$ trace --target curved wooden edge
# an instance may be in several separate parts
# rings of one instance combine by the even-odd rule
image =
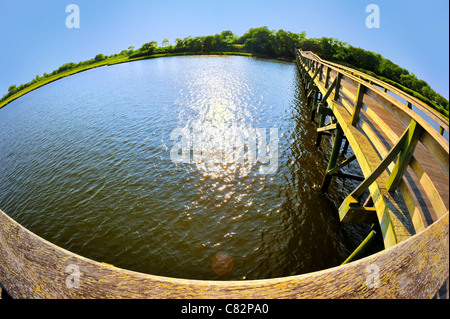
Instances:
[[[289,277],[246,281],[214,281],[171,278],[140,273],[118,268],[88,259],[63,249],[37,236],[0,211],[0,281],[10,295],[16,298],[250,298],[254,299],[258,298],[432,298],[449,275],[448,243],[448,213],[422,232],[387,250],[345,265],[311,273]]]

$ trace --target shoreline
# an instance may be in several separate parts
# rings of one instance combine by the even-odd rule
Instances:
[[[231,52],[225,51],[223,52],[211,52],[207,53],[199,52],[198,53],[192,52],[185,52],[169,53],[155,54],[133,58],[125,57],[106,59],[100,62],[93,63],[89,65],[76,68],[51,76],[45,80],[39,81],[5,99],[6,100],[0,102],[0,109],[17,99],[26,94],[48,84],[63,78],[85,71],[105,66],[110,66],[118,64],[150,59],[165,57],[180,56],[202,56],[200,55],[209,56],[243,56],[283,61],[288,62],[295,62],[295,59],[268,56],[244,52]]]

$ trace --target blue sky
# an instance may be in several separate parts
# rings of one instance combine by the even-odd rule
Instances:
[[[167,0],[161,1],[145,0],[90,0],[0,0],[0,38],[3,46],[0,52],[0,96],[6,93],[11,84],[19,85],[30,81],[38,74],[49,73],[65,63],[87,60],[99,53],[112,54],[132,46],[139,48],[142,44],[155,40],[160,44],[165,37],[173,44],[177,38],[215,34],[228,29],[240,36],[250,28],[265,26],[272,30],[282,29],[297,33],[306,31],[308,37],[333,37],[358,47],[379,53],[428,82],[432,88],[448,99],[449,93],[449,0],[418,1],[389,0],[323,0],[311,1],[295,0],[273,1],[260,0],[186,1]],[[65,24],[66,16],[65,7],[72,3],[80,7],[80,29],[68,29]],[[364,23],[368,15],[365,11],[366,6],[372,3],[380,7],[380,29],[368,29]]]

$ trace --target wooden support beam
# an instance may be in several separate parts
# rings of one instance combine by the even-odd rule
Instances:
[[[326,191],[328,187],[330,182],[331,182],[332,174],[329,174],[329,171],[335,168],[338,156],[339,155],[342,142],[344,134],[342,129],[339,124],[336,127],[335,137],[333,146],[332,151],[326,173],[322,184],[321,191],[324,192]]]
[[[366,90],[366,86],[365,86],[361,83],[359,83],[358,87],[356,100],[354,105],[354,109],[351,122],[351,125],[355,126],[358,123],[359,119],[360,110],[363,104],[363,98]]]
[[[335,90],[333,99],[334,101],[338,101],[339,97],[340,88],[341,84],[342,74],[340,73],[338,73],[336,79]]]
[[[339,209],[340,218],[341,222],[360,223],[368,223],[372,224],[378,222],[378,219],[376,209],[373,207],[365,207],[360,205],[357,199],[349,195],[344,201],[340,207],[346,209]]]
[[[328,87],[328,83],[330,78],[330,74],[331,70],[329,66],[327,66],[326,76],[325,77],[324,88],[327,89]]]
[[[312,78],[310,79],[309,84],[310,85],[312,85],[315,79],[321,70],[321,67],[317,68]]]
[[[363,241],[354,251],[342,264],[343,265],[354,261],[362,258],[367,255],[367,252],[374,243],[377,236],[377,232],[375,230],[371,230],[369,234]]]
[[[402,135],[398,143],[394,145],[385,158],[381,162],[363,182],[347,197],[359,198],[368,188],[381,174],[389,165],[395,158],[400,152],[403,146],[404,141],[408,134],[409,129],[407,129]]]
[[[386,184],[386,189],[389,191],[395,191],[403,177],[404,173],[406,170],[411,160],[416,146],[421,134],[423,130],[421,126],[415,121],[411,119],[411,123],[408,128],[407,132],[407,136],[403,142],[403,146],[401,152],[393,170],[392,171]]]
[[[310,91],[314,93],[313,96],[308,98],[307,105],[308,109],[310,107],[311,101],[312,99],[313,104],[312,106],[311,121],[315,121],[314,120],[317,110],[317,103],[318,89],[317,89],[313,91]]]
[[[338,165],[328,171],[327,174],[333,175],[340,171],[341,169],[349,164],[356,159],[356,155],[353,155],[343,161]]]
[[[322,114],[326,116],[333,116],[333,112],[332,109],[326,106],[319,104],[317,109],[317,113],[320,114]]]
[[[349,145],[349,142],[347,138],[345,141],[345,143],[342,151],[343,152],[341,153],[345,155],[347,153]]]
[[[330,87],[329,86],[328,90],[323,97],[322,102],[323,103],[328,99],[336,85],[338,79],[336,77],[335,79],[332,83]]]
[[[326,115],[322,114],[320,114],[319,117],[319,125],[318,123],[319,128],[324,126],[325,122]],[[318,133],[316,141],[316,146],[320,146],[322,136],[323,132],[318,132]]]
[[[335,124],[330,124],[317,129],[317,132],[321,132],[326,131],[335,130],[337,127],[337,123],[333,123]]]

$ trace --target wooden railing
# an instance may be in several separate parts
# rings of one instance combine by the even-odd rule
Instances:
[[[339,66],[321,59],[311,52],[297,51],[297,59],[310,99],[314,100],[313,113],[319,114],[319,137],[325,132],[333,131],[335,138],[333,151],[323,187],[327,187],[331,176],[344,167],[349,160],[337,165],[336,158],[344,135],[354,151],[353,157],[358,160],[365,179],[344,201],[340,208],[341,220],[368,222],[378,219],[382,228],[386,249],[410,236],[421,231],[448,212],[449,150],[449,142],[440,134],[448,130],[448,121],[406,94],[378,80],[346,67]],[[439,130],[435,129],[423,118],[412,110],[410,105],[405,105],[386,92],[387,88],[417,107],[439,124]],[[361,205],[361,197],[369,188],[372,205]],[[326,118],[331,118],[331,124],[325,125]],[[379,87],[370,84],[375,82]]]
[[[414,97],[409,95],[403,91],[392,85],[382,81],[374,77],[360,71],[335,63],[323,60],[318,56],[310,52],[311,56],[313,56],[315,61],[319,61],[324,64],[332,66],[337,69],[344,71],[361,79],[368,83],[368,85],[372,85],[386,92],[391,92],[405,101],[407,107],[411,109],[415,107],[421,111],[437,124],[439,133],[442,135],[446,132],[449,133],[449,120],[443,115],[420,100]]]
[[[323,186],[330,184],[331,176],[348,176],[338,173],[352,160],[357,159],[365,179],[344,201],[339,211],[342,221],[380,222],[386,249],[367,257],[336,267],[316,272],[281,278],[241,281],[213,281],[170,278],[130,271],[85,258],[61,248],[37,236],[0,211],[0,284],[14,298],[272,298],[432,298],[449,276],[449,263],[448,162],[449,150],[448,143],[439,132],[410,109],[383,91],[345,69],[322,60],[310,53],[298,52],[297,61],[315,115],[319,115],[318,143],[322,134],[329,133],[334,136],[334,145]],[[346,138],[354,153],[338,165],[340,143]],[[439,126],[448,131],[448,122],[443,121]],[[363,202],[367,189],[371,196]]]
[[[448,238],[449,232],[448,213],[422,232],[389,249],[345,265],[302,275],[261,280],[223,281],[190,280],[157,276],[130,271],[88,259],[70,252],[52,244],[29,231],[0,211],[0,281],[2,285],[13,298],[249,298],[253,299],[270,298],[433,298],[448,275]]]

